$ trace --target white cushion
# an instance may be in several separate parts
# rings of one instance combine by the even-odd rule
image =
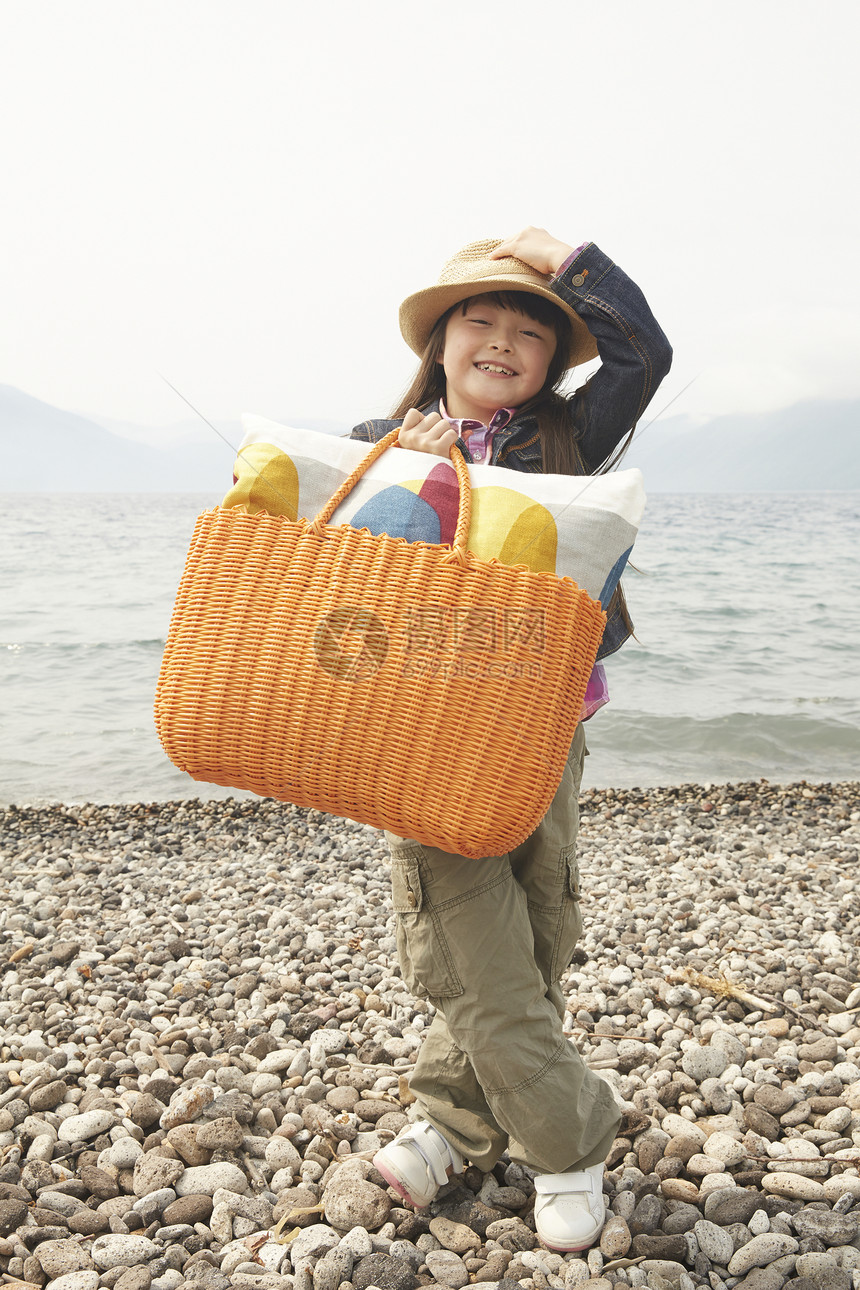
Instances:
[[[468,546],[478,557],[570,577],[605,608],[628,559],[644,509],[645,499],[641,471],[631,469],[598,476],[574,476],[519,472],[499,466],[469,464],[472,491],[472,520]],[[249,510],[312,519],[370,450],[364,442],[281,425],[256,415],[242,417],[245,432],[236,463],[234,486],[224,499],[224,506],[246,505]],[[373,464],[336,511],[332,522],[429,543],[451,543],[458,514],[458,481],[450,461],[435,455],[398,448],[390,448]]]

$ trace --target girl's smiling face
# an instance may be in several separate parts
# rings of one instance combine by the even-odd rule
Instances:
[[[487,425],[497,410],[503,407],[520,407],[542,390],[557,343],[554,328],[493,301],[490,296],[478,296],[467,302],[465,309],[457,307],[447,322],[442,355],[439,359],[446,377],[445,407],[451,417],[476,419]]]

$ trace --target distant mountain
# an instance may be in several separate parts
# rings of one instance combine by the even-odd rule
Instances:
[[[732,415],[715,418],[704,424],[692,424],[688,418],[676,417],[647,426],[647,415],[623,463],[641,467],[649,492],[730,492],[860,490],[860,401],[805,401],[784,409],[757,415]]]
[[[223,438],[204,423],[185,422],[165,429],[151,429],[120,422],[102,422],[53,407],[10,386],[0,384],[0,492],[189,492],[210,493],[218,500],[230,487],[235,448],[243,437],[239,423],[215,423]],[[338,423],[316,419],[302,422],[309,428],[343,433],[349,428]]]
[[[238,445],[242,438],[243,432],[239,421],[214,420],[208,425],[208,413],[206,421],[200,416],[160,427],[147,427],[139,424],[100,417],[92,419],[100,426],[123,438],[160,448],[172,448],[179,444],[204,444],[217,441],[219,433],[233,445]],[[272,417],[276,421],[328,434],[344,434],[352,427],[342,421],[313,417],[293,416],[289,419]]]
[[[187,420],[166,429],[148,428],[123,422],[100,421],[55,408],[9,386],[0,385],[0,492],[68,491],[73,492],[198,492],[220,497],[229,488],[234,447],[242,438],[238,423],[212,421],[227,442],[205,424]],[[701,425],[681,416],[643,426],[623,463],[642,468],[649,492],[726,492],[860,489],[860,401],[816,401],[756,416],[723,416]],[[294,417],[293,423],[330,433],[344,433],[348,427],[335,421]]]

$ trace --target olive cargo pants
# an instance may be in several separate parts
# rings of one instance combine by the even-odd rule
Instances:
[[[575,846],[579,823],[578,798],[585,752],[584,731],[578,726],[559,789],[540,825],[526,841],[507,855],[472,860],[385,833],[391,849],[393,905],[397,918],[398,951],[404,980],[412,992],[435,1003],[436,1014],[421,1047],[410,1084],[420,1116],[435,1126],[459,1152],[487,1172],[506,1149],[513,1159],[543,1173],[565,1172],[601,1162],[609,1152],[621,1115],[609,1084],[588,1069],[562,1030],[564,999],[558,983],[582,931]]]

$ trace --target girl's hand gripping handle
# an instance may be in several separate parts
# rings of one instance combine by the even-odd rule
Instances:
[[[398,442],[401,447],[419,451],[428,452],[448,458],[450,454],[450,449],[457,441],[458,435],[456,430],[436,412],[425,416],[420,410],[413,408],[407,412],[400,430]]]

